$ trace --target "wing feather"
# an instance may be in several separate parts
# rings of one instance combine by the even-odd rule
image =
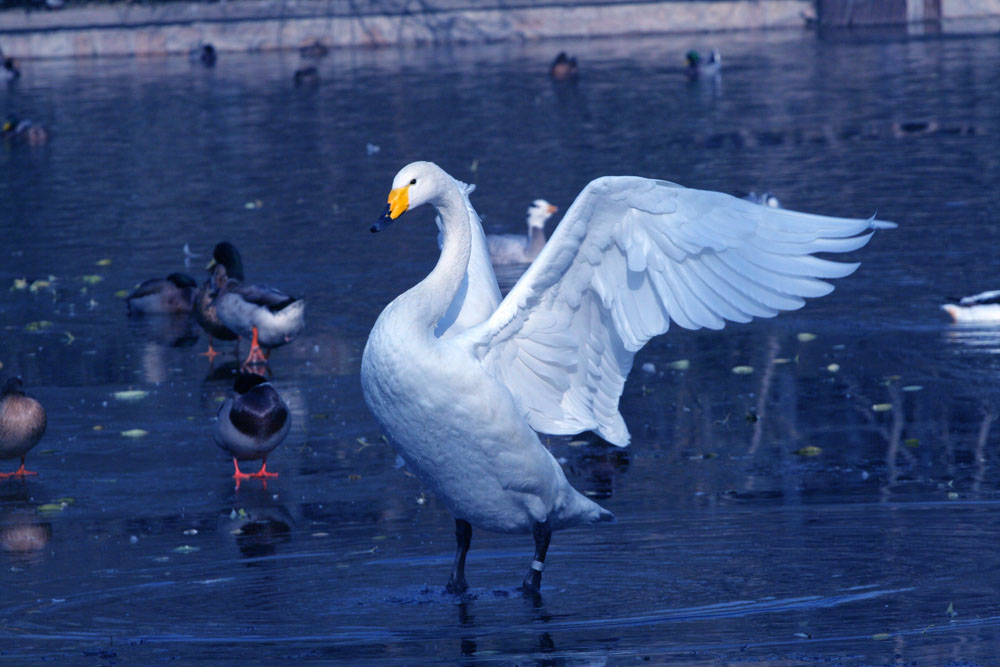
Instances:
[[[845,277],[859,266],[813,257],[814,253],[840,253],[858,249],[868,242],[874,229],[894,226],[881,221],[833,218],[764,207],[723,194],[687,189],[671,183],[634,177],[604,177],[591,182],[576,199],[534,263],[487,320],[461,333],[483,365],[511,389],[533,429],[560,434],[592,429],[614,444],[626,445],[630,437],[617,405],[635,353],[652,337],[668,330],[671,321],[685,328],[722,328],[727,321],[746,322],[803,306],[805,297],[825,296],[834,288],[825,279]]]

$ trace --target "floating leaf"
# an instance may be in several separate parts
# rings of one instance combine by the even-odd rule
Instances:
[[[801,332],[797,334],[797,340],[804,343],[813,341],[817,338],[817,334],[806,332]]]
[[[68,345],[72,344],[75,340],[75,336],[73,336],[71,332],[65,330],[64,334],[66,338],[67,339],[63,342]]]
[[[60,503],[66,505],[71,505],[75,503],[75,499],[71,497],[64,497],[62,498],[57,498],[52,502]]]
[[[121,432],[121,435],[128,438],[140,438],[148,435],[148,431],[141,429],[132,429]]]
[[[97,261],[96,264],[98,266],[109,266],[112,264],[112,260],[108,258],[104,258]]]
[[[920,385],[909,385],[902,387],[902,391],[907,392],[917,392],[922,390],[924,388]]]
[[[687,359],[681,359],[669,363],[668,367],[674,370],[687,370],[690,366],[690,361]]]
[[[918,438],[912,437],[904,439],[904,445],[910,448],[918,448],[920,443]]]
[[[150,392],[143,390],[125,390],[119,391],[113,393],[114,398],[118,400],[129,401],[136,401],[147,397]]]
[[[84,282],[90,285],[95,285],[103,280],[102,276],[94,274],[90,274],[80,277]]]
[[[45,289],[51,287],[51,283],[45,280],[35,280],[29,287],[29,291],[35,293],[42,289]]]
[[[126,289],[122,289],[117,291],[114,294],[115,297],[123,299],[127,297],[129,293]]]
[[[190,528],[183,531],[183,534],[189,536],[198,534],[198,530],[194,528]]]
[[[957,492],[951,491],[947,493],[947,498],[950,500],[956,500],[959,498],[959,494]]]
[[[186,545],[175,547],[172,552],[183,554],[187,554],[199,551],[201,549],[198,547]]]
[[[64,503],[48,503],[41,505],[37,508],[39,512],[51,512],[62,511],[67,505]]]
[[[781,365],[789,363],[792,361],[791,359],[782,357],[772,359],[772,363],[776,365]]]
[[[24,278],[14,279],[11,289],[14,290],[23,290],[28,288],[28,281]]]
[[[946,615],[952,618],[956,617],[959,614],[954,610],[954,606],[952,602],[949,602],[948,606],[946,610]]]
[[[888,633],[879,633],[872,635],[872,639],[878,641],[886,640],[890,639],[892,635]]]
[[[32,333],[39,332],[52,326],[53,326],[53,322],[44,320],[42,321],[37,321],[28,323],[24,328],[24,332]]]
[[[834,363],[830,363],[825,369],[831,373],[837,373],[840,369],[840,368],[839,364]]]
[[[801,448],[795,451],[796,454],[802,456],[807,457],[811,457],[818,456],[822,451],[821,447],[809,445]]]
[[[567,443],[569,447],[577,447],[587,445],[589,441],[583,440],[576,439],[578,440],[573,440]]]
[[[732,373],[740,375],[745,375],[752,374],[754,371],[753,366],[741,365],[732,368]]]
[[[92,430],[96,431],[100,431],[104,430],[104,426],[100,424],[99,424],[92,426]]]
[[[871,409],[876,412],[885,412],[890,411],[894,408],[891,403],[879,403],[871,405]]]

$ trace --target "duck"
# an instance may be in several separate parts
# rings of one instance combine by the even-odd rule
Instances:
[[[527,595],[537,595],[553,531],[577,525],[612,522],[615,515],[576,490],[537,434],[572,434],[590,429],[615,446],[627,446],[630,435],[617,406],[635,354],[651,337],[664,333],[672,321],[683,328],[722,328],[727,321],[744,322],[804,306],[804,298],[823,296],[834,289],[825,279],[849,276],[859,265],[816,258],[810,253],[847,252],[864,246],[873,234],[872,221],[833,218],[762,207],[722,193],[693,190],[666,181],[630,176],[596,178],[582,190],[537,258],[501,302],[480,223],[468,199],[469,188],[432,162],[413,162],[396,173],[384,211],[370,231],[382,232],[409,210],[428,203],[437,210],[444,237],[437,264],[424,279],[389,303],[374,322],[363,352],[360,375],[365,401],[382,431],[413,474],[448,507],[455,520],[456,552],[446,590],[457,595],[469,590],[464,570],[473,527],[494,532],[532,535],[536,549],[520,588]]]
[[[214,440],[233,459],[234,475],[237,490],[242,480],[252,478],[262,478],[277,477],[278,473],[266,470],[267,456],[287,437],[291,424],[291,415],[288,406],[271,383],[263,376],[253,373],[240,373],[235,380],[233,390],[220,407],[214,429]],[[259,460],[263,462],[258,472],[249,474],[240,471],[239,461]]]
[[[247,284],[231,276],[219,289],[213,301],[214,311],[222,325],[237,335],[251,340],[251,349],[243,365],[245,369],[255,364],[267,364],[270,350],[292,341],[303,329],[305,324],[304,315],[306,303],[304,299],[293,297],[273,287],[263,285]]]
[[[152,279],[144,281],[130,294],[125,298],[129,315],[191,313],[198,284],[191,276],[183,273],[171,273],[164,279]]]
[[[20,467],[13,473],[0,473],[0,478],[22,477],[38,474],[25,469],[25,456],[39,442],[45,431],[47,424],[46,411],[39,401],[25,394],[23,387],[23,379],[19,376],[8,379],[0,393],[0,459],[20,458]]]
[[[207,67],[211,67],[215,65],[217,60],[217,52],[214,46],[210,43],[203,43],[189,52],[189,57],[192,62],[198,62]]]
[[[955,323],[993,323],[1000,322],[1000,290],[992,290],[957,299],[957,303],[949,303],[942,305],[941,309],[950,315]]]
[[[224,241],[216,244],[213,250],[213,259],[208,263],[209,276],[196,292],[193,306],[196,319],[209,336],[209,346],[207,351],[201,354],[208,357],[210,362],[219,354],[212,346],[212,338],[228,341],[238,340],[238,335],[219,319],[214,300],[231,278],[241,281],[245,279],[242,259],[238,251],[232,243]]]
[[[21,119],[14,115],[8,115],[0,128],[0,137],[13,143],[22,143],[35,146],[47,143],[49,136],[48,130],[44,126],[29,119]]]
[[[527,211],[527,235],[509,234],[486,235],[486,239],[491,261],[495,265],[520,264],[530,264],[544,247],[546,241],[545,230],[545,222],[559,209],[543,199],[535,199]]]
[[[318,39],[310,43],[301,47],[300,52],[301,57],[306,58],[323,58],[329,54],[329,48]]]
[[[739,193],[738,196],[747,201],[760,205],[772,208],[781,208],[780,200],[773,194],[769,192],[764,192],[758,193],[754,191],[747,193]]]
[[[308,86],[317,86],[320,81],[318,70],[315,66],[308,66],[297,69],[294,73],[293,78],[295,86],[299,87]]]
[[[575,80],[578,76],[578,64],[575,57],[570,57],[564,52],[560,52],[552,62],[549,70],[550,78],[555,81],[570,81]]]
[[[710,53],[708,60],[703,62],[699,53],[695,50],[688,51],[686,55],[687,68],[686,73],[689,79],[693,79],[712,77],[718,75],[721,71],[721,54],[718,49],[713,48]]]
[[[20,70],[16,62],[13,58],[3,55],[2,51],[0,51],[0,63],[3,63],[0,67],[0,74],[6,81],[13,81],[18,79],[22,76]]]

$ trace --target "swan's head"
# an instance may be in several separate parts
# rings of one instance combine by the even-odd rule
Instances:
[[[559,209],[557,207],[542,199],[536,199],[527,210],[528,218],[528,224],[530,228],[534,228],[543,229],[547,220]]]
[[[392,188],[388,196],[388,203],[382,215],[370,229],[373,233],[383,230],[406,211],[426,203],[433,203],[444,191],[448,184],[455,182],[440,167],[430,162],[414,162],[401,169],[394,178]]]

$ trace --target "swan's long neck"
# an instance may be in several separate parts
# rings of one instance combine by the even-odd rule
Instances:
[[[414,319],[421,325],[433,329],[445,314],[463,284],[471,254],[471,231],[467,207],[456,186],[450,186],[434,204],[442,219],[443,225],[443,243],[439,260],[429,275],[408,293],[421,304]]]

